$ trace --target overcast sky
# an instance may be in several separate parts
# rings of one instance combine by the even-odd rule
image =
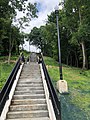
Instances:
[[[27,27],[26,28],[24,31],[24,32],[29,33],[32,28],[36,26],[36,27],[40,27],[41,25],[45,25],[45,24],[47,20],[47,15],[50,15],[51,12],[54,11],[55,6],[58,5],[61,0],[28,0],[29,2],[34,3],[36,2],[37,4],[37,8],[39,12],[37,13],[38,17],[39,18],[35,18],[31,20],[33,21],[30,21],[29,25],[31,26]],[[25,49],[29,50],[29,47],[27,42],[25,45]]]

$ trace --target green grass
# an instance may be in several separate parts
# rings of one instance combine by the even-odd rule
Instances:
[[[63,65],[63,76],[64,80],[66,80],[68,84],[69,90],[69,95],[60,95],[60,98],[62,103],[62,107],[63,115],[62,113],[63,119],[64,120],[90,120],[90,70],[87,70],[83,71],[83,70],[78,68],[72,67],[65,65]],[[47,66],[48,64],[48,70],[51,78],[54,83],[58,81],[59,79],[59,72],[58,63],[54,60],[52,58],[46,57],[44,59]],[[68,110],[72,109],[71,110],[71,111]],[[65,117],[66,116],[68,117]]]
[[[18,56],[12,56],[10,61],[10,65],[8,65],[7,61],[8,63],[8,56],[0,56],[0,90],[1,90],[5,83],[7,79],[10,74],[10,73],[12,70],[17,60],[20,55],[16,55]],[[29,52],[23,51],[25,58],[28,58],[26,57],[30,55],[30,53]]]
[[[7,79],[10,74],[10,73],[12,70],[15,64],[16,59],[17,61],[18,56],[15,56],[11,57],[11,62],[9,66],[7,62],[8,57],[6,56],[0,56],[0,90],[1,90],[5,83]]]
[[[6,63],[0,63],[0,90],[2,88],[5,83],[5,82],[7,79],[13,67],[14,67],[14,63],[12,63],[9,65]]]
[[[12,56],[10,61],[10,65],[8,65],[8,56],[0,56],[0,90],[1,90],[5,83],[7,79],[10,74],[10,73],[12,70],[16,62],[20,55],[16,55],[18,56]],[[23,51],[25,58],[27,58],[27,56],[30,56],[30,53],[26,51]]]

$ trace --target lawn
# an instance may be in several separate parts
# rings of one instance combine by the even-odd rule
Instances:
[[[18,56],[12,56],[10,61],[10,65],[8,65],[8,56],[0,56],[0,90],[1,90],[5,83],[7,79],[10,74],[10,73],[12,70],[17,60],[20,55],[16,55]],[[25,51],[23,51],[25,58],[27,58],[27,56],[30,56],[30,53]]]
[[[10,73],[12,70],[18,57],[19,56],[13,56],[11,59],[10,65],[8,65],[7,60],[8,59],[7,56],[0,56],[0,90],[1,90],[5,83],[7,79],[10,74]]]
[[[62,120],[90,120],[90,70],[85,70],[85,71],[79,68],[71,67],[66,65],[62,65],[63,67],[63,76],[64,80],[66,80],[68,84],[69,90],[69,95],[60,95],[59,93],[59,95],[61,101],[62,111]],[[47,66],[48,64],[48,70],[51,78],[54,84],[55,86],[55,84],[59,79],[59,72],[58,63],[56,61],[49,57],[44,57],[44,59]]]

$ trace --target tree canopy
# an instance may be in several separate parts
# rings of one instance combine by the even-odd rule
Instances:
[[[0,55],[9,55],[8,63],[10,61],[10,57],[14,50],[14,53],[18,54],[19,50],[19,45],[24,42],[24,39],[22,39],[24,36],[24,34],[21,34],[20,28],[22,27],[23,29],[23,24],[28,22],[32,19],[31,18],[37,17],[36,12],[37,14],[36,3],[32,4],[26,0],[0,0]],[[23,14],[25,15],[20,18],[18,19],[16,17],[18,11],[25,13]],[[19,26],[15,26],[13,23],[13,21],[17,21],[15,20],[17,19],[17,20],[19,24]]]
[[[59,26],[60,32],[61,46],[62,62],[73,66],[82,67],[83,69],[90,68],[90,5],[90,1],[88,0],[66,0],[63,2],[63,6],[62,10],[59,10]],[[38,46],[42,50],[43,54],[50,56],[58,60],[58,47],[57,38],[56,21],[56,17],[55,12],[52,12],[51,15],[48,16],[48,20],[45,26],[42,26],[39,28],[34,27],[29,35],[29,36],[31,43]]]

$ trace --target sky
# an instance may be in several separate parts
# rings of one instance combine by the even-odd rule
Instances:
[[[39,12],[37,13],[38,17],[39,18],[32,19],[32,21],[30,23],[30,27],[26,27],[28,28],[25,30],[27,32],[31,30],[32,28],[36,26],[36,27],[40,27],[41,25],[45,25],[45,24],[47,20],[47,15],[50,15],[51,12],[54,11],[55,6],[59,4],[60,0],[28,0],[29,2],[34,3],[36,2],[37,3],[37,7]]]
[[[51,12],[54,11],[55,6],[58,5],[61,0],[27,0],[32,3],[37,3],[37,7],[38,11],[37,16],[38,14],[38,18],[35,18],[30,21],[30,23],[27,23],[31,26],[27,27],[26,28],[24,31],[24,32],[28,33],[32,30],[30,29],[33,29],[33,27],[40,27],[41,25],[45,25],[47,20],[47,15],[50,15]],[[24,46],[26,47],[23,47],[27,50],[29,50],[29,46],[28,42],[27,43],[26,41]],[[32,52],[32,49],[34,50],[36,48],[33,48],[31,49]],[[19,14],[18,14],[19,16],[21,15]]]

